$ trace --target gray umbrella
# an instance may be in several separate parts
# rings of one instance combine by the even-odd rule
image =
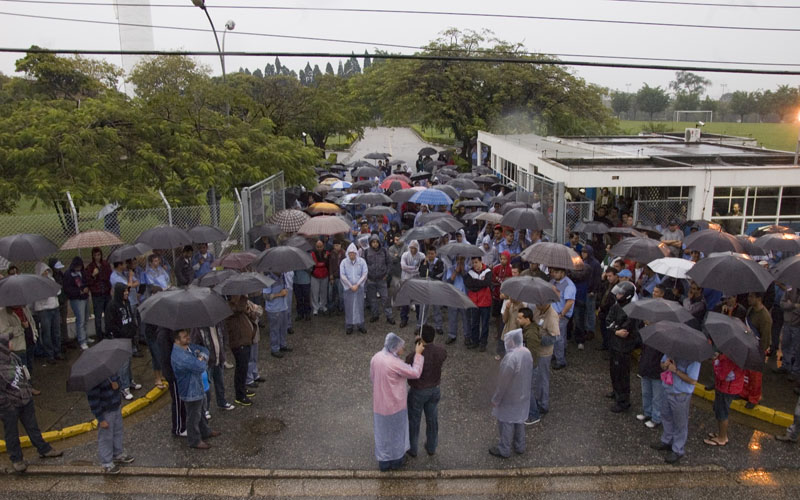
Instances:
[[[559,300],[560,296],[554,285],[537,277],[523,276],[505,279],[501,285],[500,292],[516,300],[528,303],[537,304],[542,304],[555,302]]]
[[[279,225],[275,224],[261,224],[263,225],[256,226],[252,228],[248,231],[248,234],[253,241],[261,237],[275,237],[279,235],[282,231]]]
[[[446,167],[445,167],[438,170],[438,174],[440,174],[455,178],[459,173],[458,171],[452,168]]]
[[[448,182],[447,185],[451,186],[457,189],[479,189],[479,186],[475,182],[470,179],[466,178],[457,178]]]
[[[776,281],[786,284],[787,286],[800,287],[800,256],[793,256],[784,259],[772,270]]]
[[[538,242],[526,248],[520,255],[526,261],[546,266],[552,268],[557,268],[569,270],[580,269],[583,267],[583,262],[580,256],[572,249],[562,244],[549,242]]]
[[[450,258],[454,258],[457,256],[463,256],[468,258],[475,257],[482,257],[483,253],[482,250],[475,246],[467,243],[449,243],[439,248],[437,252],[439,256],[445,256]]]
[[[609,232],[609,226],[602,222],[596,221],[581,221],[576,224],[573,230],[580,233],[587,234],[604,234]]]
[[[375,186],[375,182],[371,180],[361,180],[363,181],[358,181],[351,184],[350,188],[356,191],[363,190],[367,190],[367,191],[371,189]]]
[[[729,251],[731,252],[742,253],[744,250],[740,242],[733,235],[723,232],[710,229],[701,230],[688,236],[684,239],[685,249],[702,252],[708,255],[712,253]]]
[[[512,202],[519,202],[531,205],[536,202],[534,194],[529,192],[523,191],[512,191],[500,197],[501,203]]]
[[[473,181],[478,184],[492,185],[498,182],[498,178],[492,175],[481,175],[474,178]]]
[[[191,286],[185,289],[164,291],[151,296],[140,305],[139,310],[143,322],[173,330],[215,326],[233,313],[227,302],[219,295],[213,292],[208,288],[195,287]]]
[[[380,172],[377,168],[370,166],[362,166],[355,170],[352,174],[352,179],[363,178],[372,178],[380,176]]]
[[[112,265],[117,262],[123,262],[143,255],[152,250],[150,246],[144,243],[137,243],[133,244],[128,244],[120,246],[111,253],[108,258],[108,262],[112,263]]]
[[[57,296],[61,288],[59,284],[52,279],[32,274],[19,274],[6,277],[0,281],[0,307],[25,305],[51,297]]]
[[[450,216],[448,213],[442,212],[425,212],[427,213],[422,213],[417,216],[416,220],[419,225],[422,226],[426,225],[436,220]]]
[[[644,344],[666,354],[669,358],[693,361],[703,361],[713,356],[714,348],[702,332],[682,323],[671,321],[660,321],[642,328],[639,332]]]
[[[756,238],[751,236],[743,235],[736,235],[737,241],[738,239],[743,247],[744,253],[745,253],[751,256],[763,256],[767,255],[768,251],[761,248],[755,244]]]
[[[284,241],[283,245],[297,248],[306,252],[312,251],[312,246],[308,239],[300,235],[296,235]]]
[[[503,204],[497,212],[502,215],[505,215],[513,210],[518,209],[529,209],[530,205],[528,203],[511,201]]]
[[[383,152],[373,152],[364,156],[363,158],[368,159],[386,159],[392,156],[391,154]]]
[[[252,293],[260,292],[265,288],[272,286],[275,282],[275,280],[261,273],[249,272],[238,274],[229,277],[214,287],[214,291],[222,295],[230,296],[233,295],[248,295]]]
[[[411,180],[414,181],[431,178],[432,175],[431,172],[421,171],[422,172],[417,172],[412,174],[410,177]]]
[[[716,255],[704,258],[697,262],[686,274],[700,286],[721,291],[724,295],[736,295],[751,292],[764,292],[774,279],[771,274],[757,263],[745,255],[727,254],[725,255]]]
[[[634,319],[638,319],[652,323],[665,320],[685,323],[694,319],[693,315],[678,302],[674,301],[666,300],[662,298],[650,298],[628,303],[623,309],[627,316]]]
[[[406,203],[411,197],[417,193],[417,190],[411,189],[404,189],[397,191],[393,192],[390,197],[393,202],[400,203]]]
[[[435,219],[430,223],[437,226],[448,232],[455,232],[464,227],[464,224],[452,216],[450,215],[445,215],[447,216]]]
[[[769,233],[757,238],[754,243],[758,247],[766,251],[776,251],[794,253],[800,252],[800,237],[794,234],[784,233]]]
[[[238,272],[232,269],[224,269],[220,270],[213,270],[194,280],[192,284],[197,286],[206,287],[211,287],[220,283],[230,277],[238,274]]]
[[[634,229],[647,235],[648,237],[658,239],[662,237],[662,232],[655,228],[656,227],[640,224],[634,225]]]
[[[487,206],[486,204],[481,201],[474,199],[470,199],[472,200],[468,200],[460,202],[457,206],[460,207],[462,206],[466,208],[478,207],[479,208],[486,208]]]
[[[552,227],[552,225],[546,216],[537,211],[530,208],[515,208],[506,213],[500,223],[503,226],[508,226],[517,229],[528,229],[534,231],[548,229]]]
[[[164,249],[169,249],[189,245],[193,243],[192,237],[184,230],[173,226],[164,226],[162,225],[146,230],[139,235],[135,241],[137,243],[145,243],[153,248]]]
[[[447,231],[437,226],[430,224],[432,225],[427,225],[413,228],[407,231],[403,235],[403,241],[419,240],[423,240],[431,238],[437,238],[447,234]]]
[[[130,339],[120,338],[122,339],[106,339],[83,352],[71,367],[69,377],[66,383],[66,391],[71,392],[87,392],[112,376],[116,375],[125,363],[130,359],[132,352],[132,344]]]
[[[457,189],[452,186],[448,184],[446,185],[440,185],[432,186],[431,189],[433,189],[444,192],[446,194],[453,200],[459,197],[459,193]],[[451,182],[453,181],[448,181]]]
[[[761,351],[758,340],[742,321],[737,318],[714,312],[709,312],[704,322],[703,329],[711,338],[716,348],[728,357],[742,369],[762,371],[765,364],[765,354]]]
[[[437,154],[437,150],[431,147],[423,147],[418,151],[418,155],[421,156],[430,156],[436,154]]]
[[[314,262],[311,256],[306,251],[290,246],[280,246],[265,250],[253,263],[252,266],[256,271],[280,273],[303,269],[308,269],[314,266]]]
[[[390,207],[384,206],[373,206],[365,209],[364,215],[369,216],[373,216],[392,215],[396,213],[396,210]]]
[[[120,207],[119,203],[113,202],[107,204],[100,209],[96,216],[97,220],[102,220],[106,216],[118,210]]]
[[[473,198],[482,199],[483,195],[484,195],[483,191],[475,189],[465,189],[458,193],[458,197],[465,198]]]
[[[623,237],[639,237],[643,238],[648,236],[645,234],[632,228],[633,227],[626,226],[622,227],[612,227],[608,229],[608,233],[619,234]]]
[[[631,237],[622,240],[611,248],[609,252],[613,255],[646,264],[654,260],[666,257],[671,255],[667,246],[663,243],[656,240],[645,237]]]
[[[228,237],[227,233],[214,226],[206,225],[200,225],[188,230],[188,234],[191,236],[194,243],[206,243],[226,240]]]
[[[387,203],[391,203],[392,199],[388,196],[382,193],[371,193],[373,192],[356,195],[351,201],[352,204],[377,205]]]
[[[414,303],[422,305],[435,305],[459,308],[472,308],[476,307],[472,301],[463,293],[450,284],[442,281],[418,278],[413,278],[403,282],[394,298],[394,305],[400,306],[407,305]]]
[[[58,251],[59,249],[54,243],[42,235],[38,234],[22,233],[0,238],[0,255],[12,262],[31,261],[36,261],[41,260]]]

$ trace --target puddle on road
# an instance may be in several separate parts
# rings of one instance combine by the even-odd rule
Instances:
[[[245,432],[239,441],[236,445],[242,455],[252,457],[256,456],[262,451],[265,440],[263,439],[266,435],[280,433],[286,426],[282,420],[278,419],[263,417],[256,417],[245,424]]]

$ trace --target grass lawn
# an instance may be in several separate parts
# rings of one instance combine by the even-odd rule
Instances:
[[[449,129],[441,130],[435,127],[425,127],[418,124],[413,124],[409,126],[414,130],[427,142],[450,145],[455,144],[455,139],[452,133]]]
[[[797,144],[798,124],[774,123],[742,123],[720,122],[711,122],[702,127],[704,132],[745,137],[751,137],[757,140],[760,146],[767,148],[793,152]],[[637,134],[647,128],[650,122],[646,121],[634,121],[620,120],[620,127],[626,134]],[[663,126],[665,131],[682,131],[688,127],[694,127],[697,122],[653,122],[659,127]]]
[[[337,134],[329,137],[326,143],[326,149],[337,151],[347,150],[351,145],[357,138],[356,134],[345,135]]]

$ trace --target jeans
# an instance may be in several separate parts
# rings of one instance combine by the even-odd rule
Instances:
[[[246,379],[246,384],[252,383],[259,377],[258,368],[259,347],[259,343],[255,342],[250,347],[250,354],[248,364]]]
[[[95,330],[95,338],[99,340],[105,337],[105,332],[103,329],[103,319],[106,308],[111,299],[110,295],[102,295],[96,296],[92,295],[92,303],[94,316]]]
[[[410,310],[410,306],[401,306],[400,310],[400,314],[401,322],[408,322]],[[420,311],[418,307],[415,308],[416,313],[417,321],[419,321],[420,315]]]
[[[208,366],[208,381],[213,384],[217,407],[222,408],[228,404],[225,397],[225,390],[224,385],[223,370],[221,365]],[[209,390],[207,393],[207,403],[210,408],[211,394]]]
[[[278,352],[283,347],[287,347],[287,319],[290,315],[288,309],[287,311],[273,312],[268,312],[267,316],[269,324],[270,340],[270,348],[273,353]]]
[[[380,294],[380,301],[387,319],[391,321],[393,314],[386,279],[381,280],[374,281],[368,280],[366,283],[366,294],[372,318],[378,318],[381,312],[379,302],[377,295]]]
[[[14,352],[20,360],[20,364],[24,366],[28,369],[29,374],[33,379],[33,356],[31,352],[30,354],[26,345],[26,349],[21,351],[14,351]]]
[[[203,411],[203,399],[185,402],[187,421],[186,427],[188,442],[190,447],[195,447],[212,433]]]
[[[551,355],[537,357],[537,364],[533,368],[532,375],[531,394],[528,418],[534,420],[539,419],[543,413],[549,412],[549,395],[550,377],[551,373],[550,366]]]
[[[407,396],[409,427],[409,433],[410,447],[409,452],[413,455],[417,455],[419,435],[422,413],[425,412],[426,426],[426,441],[425,445],[426,451],[430,454],[435,453],[438,442],[438,404],[440,400],[440,388],[436,387],[424,389],[418,389],[410,388]]]
[[[40,324],[39,335],[39,340],[46,356],[49,359],[53,359],[57,356],[61,356],[61,340],[60,317],[60,312],[58,308],[54,308],[40,311],[36,313],[39,319]]]
[[[559,329],[560,335],[556,338],[556,342],[554,345],[554,357],[556,365],[566,366],[565,350],[566,346],[567,328],[569,320],[568,318],[559,318]]]
[[[657,424],[661,424],[661,408],[663,403],[664,393],[663,383],[660,378],[656,379],[645,377],[641,377],[642,402],[643,410],[642,412],[645,416],[650,418],[653,423]]]
[[[88,315],[88,300],[84,299],[70,299],[69,302],[75,318],[76,337],[79,345],[85,345],[87,342],[87,335],[85,323]]]
[[[327,311],[328,297],[328,284],[329,280],[327,277],[319,279],[312,277],[311,282],[311,305],[313,314],[316,314],[320,311],[325,312]]]
[[[327,309],[330,311],[338,311],[340,312],[344,310],[342,285],[340,279],[335,279],[329,282]]]
[[[522,423],[513,423],[503,422],[498,420],[498,432],[499,436],[498,445],[498,450],[502,456],[507,457],[511,456],[512,441],[514,450],[519,453],[524,453],[526,446],[525,425]]]
[[[34,400],[30,400],[28,403],[20,407],[14,407],[0,411],[0,419],[2,420],[4,429],[4,438],[9,458],[13,463],[22,461],[23,456],[19,438],[18,422],[21,422],[32,443],[40,454],[44,454],[53,449],[42,437],[35,414]]]
[[[123,445],[123,419],[121,413],[121,408],[114,410],[103,413],[103,419],[109,424],[108,428],[104,429],[98,425],[98,456],[100,464],[105,467],[112,467],[114,458],[120,458],[124,456]]]
[[[310,302],[311,284],[302,284],[294,283],[293,286],[296,299],[296,313],[299,318],[303,318],[311,314],[311,306]]]
[[[465,340],[468,336],[468,326],[466,316],[466,310],[461,308],[447,307],[448,314],[449,332],[448,336],[453,339],[457,338],[459,317],[461,320],[462,329]]]
[[[234,371],[234,380],[235,398],[240,401],[244,399],[246,395],[246,383],[247,371],[250,355],[251,345],[245,345],[232,350],[234,357],[235,368]]]
[[[688,423],[692,393],[670,393],[665,391],[665,397],[662,404],[661,415],[663,431],[661,439],[662,443],[667,444],[671,444],[673,452],[680,456],[684,455],[685,451],[685,446],[688,436]]]
[[[488,332],[491,307],[488,306],[484,307],[472,308],[467,311],[470,317],[470,339],[472,343],[486,346],[488,342]]]
[[[800,376],[800,326],[795,326],[784,324],[781,345],[781,349],[783,353],[783,362],[790,373],[796,376]]]
[[[594,294],[588,294],[586,304],[586,315],[585,330],[587,334],[593,334],[595,330],[596,318],[595,312],[596,308],[596,299]]]
[[[423,323],[429,323],[428,319],[433,316],[433,325],[436,330],[442,330],[443,326],[443,319],[441,307],[436,305],[425,305],[423,311],[421,306],[416,304],[417,313],[417,328],[421,328]]]
[[[787,428],[787,435],[793,439],[797,439],[800,432],[800,398],[799,396],[794,410],[794,416],[792,425]]]
[[[586,326],[587,320],[586,316],[587,312],[587,305],[585,301],[576,301],[574,305],[572,320],[573,322],[573,337],[576,343],[581,344],[586,340]]]
[[[131,359],[129,356],[123,364],[118,373],[120,390],[130,389],[132,379],[131,370]]]

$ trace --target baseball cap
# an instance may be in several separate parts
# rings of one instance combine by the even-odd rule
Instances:
[[[671,219],[670,221],[669,219],[668,225],[679,225],[679,222],[675,219]]]
[[[631,271],[627,269],[624,269],[618,273],[618,276],[621,277],[626,277],[631,278],[632,276],[632,275]]]

